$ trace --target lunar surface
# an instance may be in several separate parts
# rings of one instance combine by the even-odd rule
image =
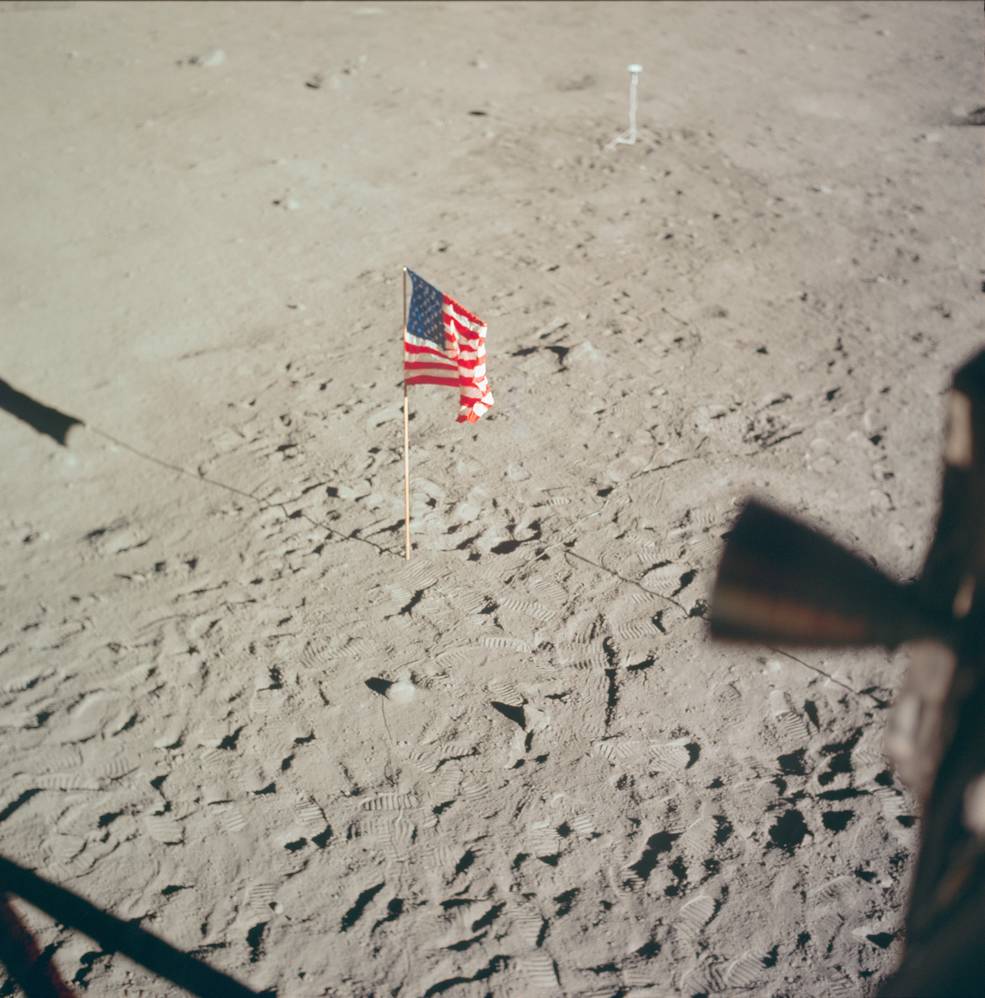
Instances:
[[[0,412],[0,826],[2,854],[248,985],[277,998],[399,996],[853,996],[873,994],[897,963],[921,817],[883,753],[886,718],[908,654],[712,643],[707,610],[724,536],[750,494],[809,519],[901,581],[918,575],[936,515],[949,375],[981,342],[982,9],[978,3],[523,3],[137,4],[0,2],[0,261],[0,377],[13,389],[71,418],[64,446],[10,409]],[[411,561],[404,554],[402,270],[406,265],[485,320],[493,410],[474,426],[456,424],[456,393],[419,385],[410,391]],[[79,995],[179,996],[176,986],[15,899],[43,955]],[[629,143],[629,72],[639,63],[636,142]]]

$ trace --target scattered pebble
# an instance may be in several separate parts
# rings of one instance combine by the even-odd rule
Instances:
[[[590,341],[584,341],[570,351],[570,355],[568,358],[568,364],[575,364],[581,362],[596,362],[604,356]]]
[[[387,699],[396,703],[406,703],[412,701],[417,695],[417,689],[413,681],[408,678],[402,678],[393,683],[387,690],[386,695]]]
[[[217,48],[211,50],[204,55],[192,55],[186,60],[188,65],[195,65],[210,68],[218,67],[226,62],[226,55],[222,49]],[[179,66],[182,61],[179,60]]]

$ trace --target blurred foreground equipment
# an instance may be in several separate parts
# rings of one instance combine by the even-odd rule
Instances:
[[[892,581],[863,559],[807,526],[755,501],[748,503],[727,540],[712,600],[710,631],[717,638],[823,646],[883,645],[890,648],[912,641],[912,662],[893,707],[885,745],[900,777],[919,797],[922,812],[920,845],[906,922],[906,945],[901,965],[880,992],[881,998],[983,994],[985,954],[980,937],[985,920],[985,488],[985,350],[956,371],[950,394],[941,505],[936,531],[919,580],[908,586]]]

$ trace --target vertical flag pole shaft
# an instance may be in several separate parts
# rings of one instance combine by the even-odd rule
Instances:
[[[403,414],[404,436],[404,469],[405,473],[404,490],[405,534],[405,560],[411,559],[410,506],[409,473],[409,409],[408,388],[405,371],[404,378],[404,403]],[[404,333],[406,336],[407,314],[407,269],[403,268],[403,317],[402,321]]]

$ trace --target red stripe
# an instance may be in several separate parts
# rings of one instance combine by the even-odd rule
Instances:
[[[477,324],[484,324],[482,320],[448,295],[443,295],[444,304],[451,307],[456,311],[465,316],[468,320]]]
[[[483,338],[481,334],[474,331],[456,319],[457,317],[445,314],[444,318],[445,324],[452,324],[457,331],[466,338],[472,340],[479,340]]]
[[[443,383],[447,382],[462,390],[460,379],[451,372],[436,370],[430,371],[404,371],[405,380],[412,381],[416,379],[438,379],[437,383]]]
[[[479,335],[484,334],[486,329],[485,324],[481,323],[473,324],[453,311],[443,312],[443,318],[447,321],[455,321],[457,325],[473,334]]]
[[[408,385],[421,384],[429,384],[445,386],[455,388],[460,388],[458,379],[442,378],[425,375],[419,375],[404,379]]]
[[[439,369],[458,372],[458,368],[455,363],[447,359],[441,360],[437,358],[429,358],[425,357],[417,358],[405,357],[404,362],[404,367]]]

